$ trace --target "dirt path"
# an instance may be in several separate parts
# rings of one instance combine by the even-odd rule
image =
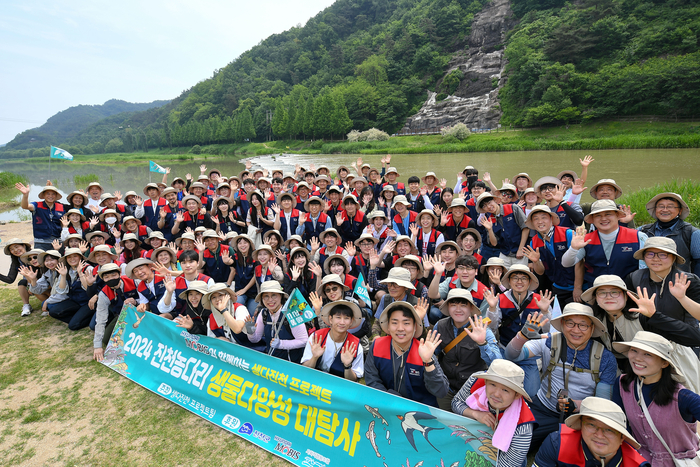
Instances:
[[[3,250],[6,243],[13,238],[19,238],[31,244],[33,243],[32,225],[30,221],[23,221],[25,222],[7,223],[0,226],[0,250]],[[11,258],[0,251],[0,271],[4,274],[8,271],[11,263]],[[9,286],[5,284],[0,284],[0,286]],[[18,280],[22,277],[19,275]]]

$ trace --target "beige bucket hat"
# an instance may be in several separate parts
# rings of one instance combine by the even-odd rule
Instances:
[[[151,189],[156,189],[160,194],[160,189],[158,185],[155,183],[149,183],[144,187],[143,192],[143,194],[148,197],[148,190]]]
[[[601,179],[594,185],[593,185],[589,191],[590,196],[594,199],[598,199],[596,193],[598,188],[602,185],[609,185],[615,188],[616,192],[614,200],[622,196],[622,191],[621,187],[617,184],[614,179]]]
[[[296,241],[300,244],[304,245],[304,241],[301,236],[295,234],[291,236],[284,242],[284,246],[289,249],[291,241],[295,240]],[[323,236],[323,233],[319,234]],[[241,236],[240,234],[239,237]]]
[[[560,221],[559,216],[555,213],[553,213],[549,207],[545,205],[537,205],[533,207],[533,208],[527,216],[526,222],[526,226],[531,230],[535,230],[534,225],[532,222],[532,216],[538,212],[542,212],[546,213],[550,216],[552,220],[552,224],[555,226],[559,225]]]
[[[130,221],[134,221],[140,226],[142,225],[142,221],[139,219],[133,216],[125,216],[122,220],[122,222],[123,224],[128,222]]]
[[[160,253],[164,251],[169,253],[171,263],[177,263],[177,253],[168,246],[162,246],[152,251],[151,258],[155,261]]]
[[[672,254],[676,257],[676,264],[683,264],[687,261],[683,257],[678,254],[676,243],[671,238],[656,236],[654,237],[650,237],[645,241],[644,247],[635,252],[633,256],[635,259],[642,260],[644,259],[645,253],[648,249],[657,249],[667,253]]]
[[[494,359],[486,371],[477,372],[472,375],[476,378],[495,382],[503,385],[511,389],[529,401],[532,401],[524,388],[524,382],[525,374],[523,369],[514,363],[504,359]]]
[[[528,173],[518,173],[517,175],[512,178],[512,179],[514,182],[518,180],[517,179],[522,177],[527,179],[528,181],[528,187],[532,187],[533,183],[533,181],[531,177],[530,177]]]
[[[454,208],[459,207],[466,209],[466,201],[462,198],[453,198],[453,199],[450,205],[447,210],[447,212],[451,213],[452,212]]]
[[[507,282],[510,280],[510,276],[517,273],[521,274],[525,274],[530,278],[529,290],[533,291],[537,289],[539,285],[539,281],[534,273],[526,266],[522,264],[513,264],[504,274],[501,279],[502,282]]]
[[[109,245],[98,245],[91,251],[86,261],[97,264],[97,262],[95,258],[96,254],[101,252],[110,255],[113,262],[119,257],[112,250]]]
[[[111,209],[107,209],[99,215],[99,219],[101,222],[105,222],[105,217],[108,215],[115,215],[118,222],[121,218],[121,214],[116,211],[117,210]]]
[[[335,228],[331,228],[325,230],[319,234],[319,239],[321,243],[325,244],[325,242],[326,236],[330,234],[336,237],[339,244],[342,240],[341,236]]]
[[[138,258],[133,260],[128,263],[126,268],[125,275],[131,279],[135,279],[133,276],[133,270],[137,267],[144,265],[148,265],[150,266],[154,264],[153,261],[146,258]]]
[[[559,173],[556,178],[560,180],[563,176],[568,175],[573,178],[574,182],[578,177],[578,176],[576,172],[572,170],[564,170]]]
[[[401,204],[406,206],[410,208],[411,204],[407,199],[405,195],[398,195],[394,197],[392,207],[393,209],[397,204]]]
[[[390,269],[389,273],[386,279],[379,281],[380,283],[385,284],[392,283],[397,285],[411,290],[415,290],[415,288],[411,282],[410,272],[404,268],[395,267]]]
[[[324,262],[323,268],[325,274],[331,274],[330,268],[330,264],[332,260],[337,259],[341,260],[344,265],[344,273],[347,274],[351,271],[351,267],[347,259],[341,254],[335,254],[328,257]]]
[[[255,300],[258,303],[262,303],[262,295],[265,293],[276,293],[280,295],[284,298],[288,298],[288,294],[284,292],[280,283],[277,281],[272,280],[263,282],[259,289],[259,293],[256,295]]]
[[[22,255],[21,254],[20,259],[23,263],[28,264],[29,262],[29,257],[32,256],[37,256],[37,262],[38,260],[38,256],[43,253],[45,253],[45,251],[41,249],[35,248],[33,248]]]
[[[606,286],[613,286],[621,289],[625,294],[628,290],[625,283],[618,275],[600,275],[594,281],[593,286],[586,290],[581,296],[581,300],[592,305],[597,302],[596,301],[595,293],[598,288]]]
[[[227,293],[231,296],[231,303],[235,303],[237,298],[235,291],[234,291],[224,283],[217,283],[208,288],[206,283],[202,281],[193,281],[188,287],[187,291],[181,293],[179,298],[186,299],[187,292],[190,290],[196,290],[201,293],[204,293],[204,297],[202,297],[202,304],[204,308],[211,309],[211,297],[213,294],[218,292]],[[199,286],[199,289],[192,288],[192,283],[199,282],[205,286],[203,287]],[[201,291],[205,289],[205,293]]]
[[[64,262],[67,266],[66,258],[74,254],[78,255],[81,257],[81,261],[85,259],[83,254],[81,250],[78,248],[68,248],[64,251],[64,255],[59,259],[59,262]]]
[[[440,307],[440,311],[446,316],[449,316],[449,302],[459,299],[468,301],[476,310],[480,310],[476,304],[473,299],[472,294],[468,290],[460,288],[456,288],[449,291],[447,297],[443,303]]]
[[[270,256],[270,258],[274,258],[274,253],[272,249],[269,245],[260,245],[257,249],[252,252],[252,258],[254,261],[258,261],[258,256],[261,251],[265,251],[269,252]]]
[[[428,172],[427,172],[425,176],[420,179],[425,183],[427,183],[426,180],[429,177],[434,177],[436,181],[439,180],[435,172],[430,171]]]
[[[317,196],[312,196],[304,202],[304,208],[306,212],[310,212],[309,208],[312,203],[316,203],[320,204],[321,208],[326,204],[324,200]]]
[[[598,337],[606,333],[606,329],[602,322],[595,316],[591,306],[573,302],[566,305],[563,310],[561,315],[551,320],[550,325],[555,329],[562,332],[562,323],[563,319],[574,316],[583,316],[589,318],[592,322],[594,329],[591,337]]]
[[[455,248],[458,256],[462,254],[462,249],[459,245],[459,244],[453,241],[449,240],[447,240],[442,243],[436,247],[435,252],[436,256],[437,255],[441,254],[442,250],[447,247],[449,246]]]
[[[558,177],[546,176],[542,177],[536,181],[533,188],[538,195],[540,195],[542,186],[550,184],[553,185],[558,186],[562,184],[561,180]]]
[[[440,221],[440,220],[436,214],[430,209],[424,209],[417,215],[416,219],[420,225],[420,221],[423,216],[428,215],[433,219],[432,225],[433,227],[437,227]]]
[[[178,248],[182,247],[181,246],[182,241],[186,239],[195,242],[196,240],[194,233],[185,233],[180,237],[175,240],[175,243]]]
[[[411,245],[411,250],[413,253],[417,253],[418,249],[413,241],[410,236],[404,235],[398,235],[394,240],[398,246],[398,242],[405,241]]]
[[[111,272],[117,272],[121,275],[121,268],[117,265],[114,263],[108,263],[106,264],[101,266],[98,271],[99,278],[103,278],[104,275]]]
[[[681,210],[679,216],[681,220],[687,218],[690,213],[689,207],[687,204],[679,194],[671,192],[664,192],[666,193],[661,193],[655,196],[646,204],[646,208],[651,217],[657,220],[656,211],[656,205],[659,200],[666,199],[672,199],[679,203]]]
[[[379,320],[381,328],[384,333],[389,334],[388,329],[390,311],[396,308],[404,307],[410,310],[413,316],[415,322],[416,328],[414,332],[414,338],[419,339],[423,333],[424,326],[423,325],[423,319],[421,319],[413,306],[407,302],[399,301],[394,301],[385,308],[380,316]]]
[[[626,441],[636,449],[640,449],[640,445],[626,429],[627,421],[626,416],[621,407],[610,400],[597,397],[586,397],[581,403],[580,412],[567,418],[565,422],[568,427],[577,430],[581,430],[582,426],[582,417],[586,416],[597,420],[622,434]]]
[[[347,306],[352,310],[353,314],[353,320],[350,326],[350,329],[358,327],[361,323],[362,317],[362,313],[358,305],[352,302],[344,300],[338,300],[340,301],[331,302],[323,306],[319,314],[319,318],[327,325],[329,325],[329,321],[330,313],[335,307],[340,306]]]
[[[343,283],[339,275],[335,274],[328,274],[323,277],[322,282],[317,291],[318,295],[325,298],[328,298],[324,291],[326,285],[330,284],[334,284],[339,285],[345,293],[351,289]]]
[[[672,357],[675,349],[673,344],[663,337],[655,333],[647,331],[638,331],[635,335],[632,341],[620,342],[616,342],[612,344],[613,348],[626,356],[630,347],[632,347],[648,352],[661,358],[669,363],[671,367],[673,375],[673,379],[679,382],[683,383],[685,379],[680,370],[674,365]]]
[[[421,260],[418,256],[414,255],[407,255],[398,259],[394,265],[394,267],[403,267],[403,264],[407,262],[412,262],[416,264],[418,268],[419,274],[421,277],[424,272],[424,268]]]
[[[202,207],[202,203],[200,198],[196,196],[192,195],[188,195],[184,197],[183,198],[181,202],[183,207],[186,207],[187,201],[192,200],[196,202],[200,208]]]
[[[354,241],[355,245],[359,246],[363,241],[368,240],[372,241],[375,245],[379,243],[379,239],[375,238],[372,234],[366,233],[362,233],[360,237]]]
[[[41,267],[45,267],[45,259],[48,255],[58,260],[60,260],[61,256],[60,252],[56,250],[48,250],[44,252],[39,254],[37,260],[39,264]]]
[[[495,198],[493,194],[489,192],[484,192],[478,197],[475,203],[477,212],[480,213],[484,213],[485,211],[481,208],[481,204]]]
[[[15,245],[24,245],[26,251],[30,251],[32,249],[32,245],[18,238],[13,238],[7,242],[4,247],[4,254],[8,256],[10,256],[10,246]]]
[[[476,229],[472,228],[467,228],[460,233],[457,238],[457,245],[463,245],[463,240],[466,235],[471,234],[476,238],[476,242],[475,246],[474,251],[478,251],[482,243],[482,237],[480,233]],[[461,252],[461,246],[460,249]]]
[[[71,214],[78,214],[80,217],[81,222],[85,222],[86,221],[86,217],[79,211],[81,210],[75,209],[74,208],[68,210],[65,215],[67,216]]]
[[[613,211],[618,214],[618,218],[624,217],[624,213],[618,208],[616,203],[612,200],[605,199],[601,200],[597,200],[592,204],[590,213],[584,217],[584,221],[589,224],[592,224],[593,216],[601,212],[609,211]]]
[[[128,233],[122,236],[121,242],[124,243],[127,241],[133,241],[137,243],[137,245],[141,245],[141,241],[137,235],[132,233]]]
[[[44,199],[46,191],[51,191],[55,193],[56,197],[55,201],[61,200],[62,196],[58,189],[57,189],[53,186],[47,186],[43,187],[41,192],[37,195],[40,199]]]
[[[493,267],[497,266],[503,268],[503,274],[507,273],[507,268],[504,260],[498,257],[490,257],[486,263],[480,267],[480,273],[484,275],[486,268]]]

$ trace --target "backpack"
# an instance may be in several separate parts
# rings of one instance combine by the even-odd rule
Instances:
[[[596,384],[600,381],[600,367],[602,355],[606,347],[599,342],[593,340],[589,363],[590,369],[576,368],[572,368],[568,364],[570,372],[565,372],[564,388],[568,388],[568,377],[571,370],[581,373],[590,373]],[[549,363],[546,370],[542,376],[542,379],[550,375],[553,371],[560,363],[563,368],[567,366],[566,361],[567,351],[562,352],[562,348],[566,348],[563,333],[558,333],[551,336],[551,347]],[[547,398],[551,398],[551,375],[548,381]]]

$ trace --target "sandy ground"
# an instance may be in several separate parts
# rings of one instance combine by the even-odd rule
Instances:
[[[0,242],[0,250],[4,250],[5,243],[14,238],[19,238],[31,244],[33,243],[32,225],[30,221],[23,221],[25,222],[7,223],[0,226],[0,238],[3,242]],[[4,274],[8,272],[11,262],[10,257],[5,255],[4,252],[0,252],[0,271]],[[19,275],[18,280],[22,277]]]

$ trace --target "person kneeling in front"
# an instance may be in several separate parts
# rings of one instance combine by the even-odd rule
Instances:
[[[305,366],[318,369],[355,382],[364,376],[364,366],[363,351],[358,338],[348,332],[348,330],[358,326],[362,318],[362,314],[359,307],[355,303],[344,301],[338,301],[326,304],[321,310],[320,318],[328,327],[318,330],[312,334],[307,342],[301,362]]]
[[[437,398],[446,397],[449,385],[446,377],[433,354],[441,342],[439,334],[435,331],[429,332],[426,338],[418,341],[423,332],[422,320],[412,305],[404,302],[394,302],[385,308],[379,319],[382,330],[389,335],[375,339],[371,346],[365,364],[365,382],[367,386],[375,388],[435,407],[437,407]]]
[[[533,465],[537,467],[573,466],[588,467],[599,466],[650,467],[650,463],[636,450],[640,445],[626,429],[626,415],[619,406],[611,401],[597,397],[588,397],[581,402],[580,413],[568,418],[558,431],[550,434],[539,449]]]

